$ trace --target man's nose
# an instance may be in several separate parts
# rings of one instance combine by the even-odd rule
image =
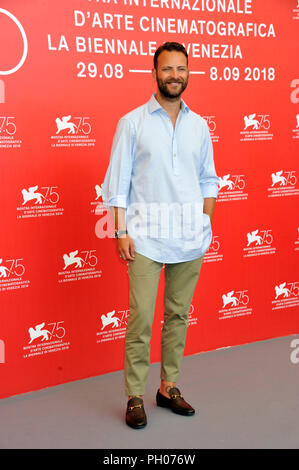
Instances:
[[[178,79],[179,75],[179,73],[177,69],[173,68],[171,71],[171,79]]]

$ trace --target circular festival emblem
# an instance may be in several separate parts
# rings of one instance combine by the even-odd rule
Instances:
[[[0,13],[1,13],[9,17],[16,24],[20,31],[22,36],[24,46],[23,49],[23,53],[21,58],[18,64],[14,67],[9,70],[3,70],[5,71],[0,70],[0,75],[9,75],[15,72],[20,68],[21,68],[25,61],[27,56],[28,50],[28,44],[26,34],[21,24],[17,18],[9,12],[7,10],[0,8]]]

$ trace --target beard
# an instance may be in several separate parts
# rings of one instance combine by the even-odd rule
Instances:
[[[183,92],[186,88],[188,83],[188,76],[186,80],[170,80],[164,81],[160,79],[157,76],[157,82],[158,88],[161,94],[162,95],[166,98],[171,99],[175,99],[180,97]],[[168,88],[168,84],[170,84],[171,83],[176,83],[180,84],[180,87],[176,90],[172,91]]]

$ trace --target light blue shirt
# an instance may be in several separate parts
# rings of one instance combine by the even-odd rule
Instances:
[[[174,128],[169,116],[153,95],[149,102],[131,111],[119,120],[113,142],[109,165],[102,188],[103,201],[106,207],[119,207],[126,208],[127,230],[134,242],[136,252],[161,263],[174,263],[192,260],[202,256],[209,248],[212,237],[211,225],[209,216],[203,213],[203,198],[217,198],[219,181],[214,165],[212,144],[207,123],[202,117],[194,112],[181,99],[181,108]]]

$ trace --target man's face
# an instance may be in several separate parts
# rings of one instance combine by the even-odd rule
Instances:
[[[184,90],[187,88],[189,73],[186,56],[182,52],[172,51],[164,51],[158,56],[157,67],[158,68],[153,70],[153,75],[157,83],[160,94],[164,97],[170,99],[175,99],[179,98]]]

